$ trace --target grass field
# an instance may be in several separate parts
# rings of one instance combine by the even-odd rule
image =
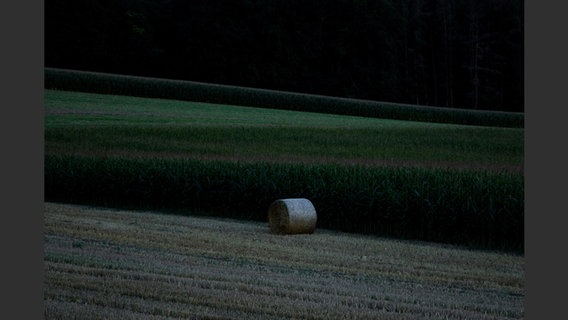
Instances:
[[[123,157],[177,157],[216,160],[355,164],[373,165],[485,169],[521,172],[524,164],[524,128],[485,127],[405,121],[245,107],[179,101],[45,90],[45,154],[119,155]]]
[[[524,113],[473,110],[468,109],[425,106],[343,98],[233,86],[166,79],[153,78],[72,70],[45,68],[44,84],[46,89],[88,92],[109,95],[119,95],[177,100],[263,108],[346,115],[385,119],[393,119],[415,121],[520,128],[524,127]]]
[[[267,223],[167,215],[150,212],[123,211],[46,202],[44,211],[45,231],[45,319],[376,319],[522,319],[524,315],[524,257],[517,255],[470,250],[430,243],[401,241],[317,229],[313,235],[279,236],[270,234]]]

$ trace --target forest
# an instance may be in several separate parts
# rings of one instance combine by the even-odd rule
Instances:
[[[468,109],[524,112],[524,3],[520,0],[267,0],[81,0],[46,0],[44,6],[45,67],[50,67],[204,82],[360,99]]]

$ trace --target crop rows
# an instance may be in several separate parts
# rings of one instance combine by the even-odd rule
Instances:
[[[522,173],[497,172],[472,170],[351,166],[327,164],[304,164],[246,163],[230,161],[204,161],[185,159],[167,159],[45,155],[45,200],[120,207],[160,209],[186,214],[202,212],[225,217],[264,221],[271,201],[282,198],[305,197],[313,202],[318,213],[318,227],[385,236],[460,244],[473,247],[522,251],[524,246],[524,186]]]

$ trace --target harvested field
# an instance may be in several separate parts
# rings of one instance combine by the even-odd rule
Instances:
[[[267,223],[249,222],[199,217],[174,216],[149,212],[137,212],[94,208],[46,202],[44,214],[45,228],[45,288],[45,319],[354,319],[522,319],[524,315],[524,257],[520,255],[468,250],[435,244],[389,240],[317,229],[314,234],[287,236],[270,234]]]

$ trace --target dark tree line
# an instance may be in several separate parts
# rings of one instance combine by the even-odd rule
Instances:
[[[450,107],[512,111],[524,111],[524,3],[520,0],[244,0],[216,1],[212,0],[45,0],[45,66],[179,79],[376,100]]]

